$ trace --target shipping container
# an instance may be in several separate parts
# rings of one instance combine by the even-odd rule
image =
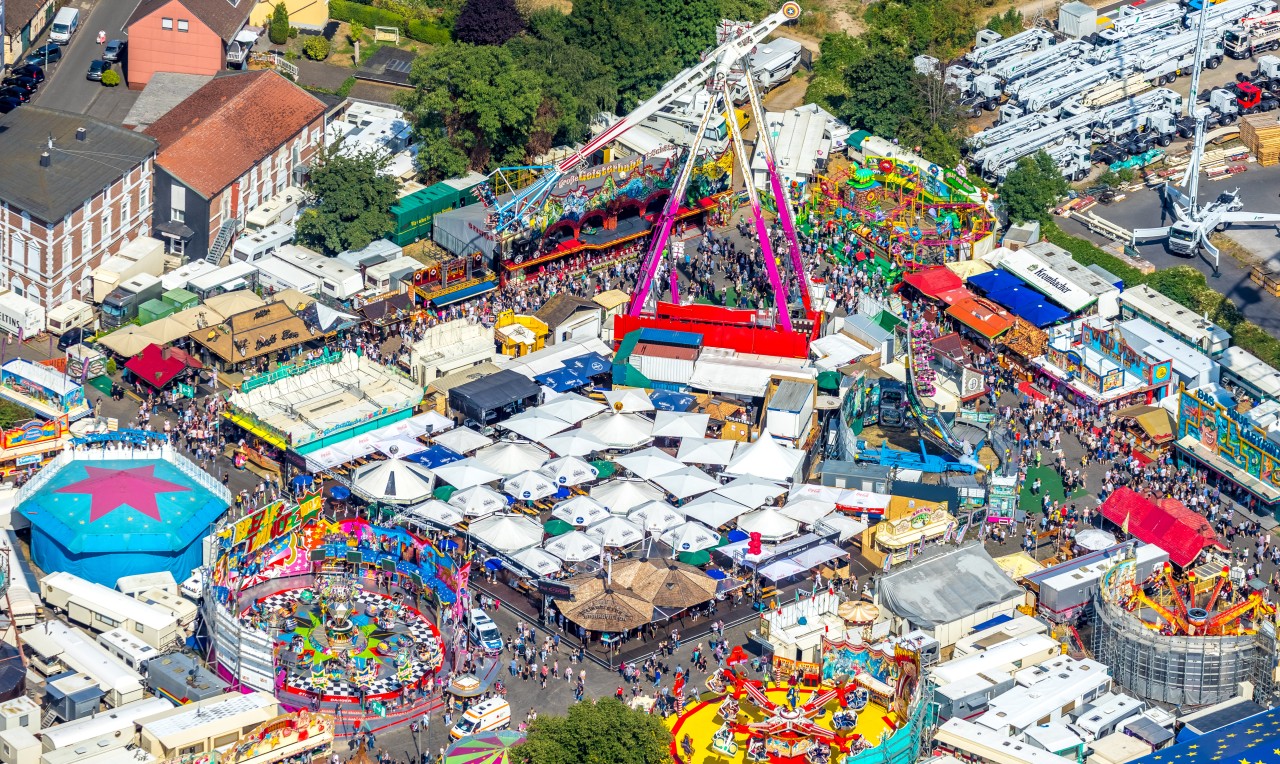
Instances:
[[[161,299],[152,299],[140,304],[138,311],[138,317],[142,325],[150,323],[154,321],[171,315],[176,312],[175,307]]]
[[[401,198],[391,208],[391,214],[395,222],[395,229],[390,238],[395,243],[403,246],[431,236],[433,219],[436,214],[473,204],[477,200],[470,190],[485,179],[474,174],[466,178],[437,183]]]
[[[642,374],[651,380],[687,384],[693,376],[695,362],[698,356],[698,348],[692,347],[653,344],[639,341],[630,356],[630,363]]]
[[[176,312],[197,306],[199,303],[199,298],[193,293],[183,288],[167,290],[161,297],[163,301],[173,306]]]

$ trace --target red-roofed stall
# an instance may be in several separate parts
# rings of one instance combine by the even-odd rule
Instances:
[[[201,362],[186,352],[176,348],[167,348],[153,343],[147,346],[137,355],[131,358],[125,363],[125,367],[139,378],[158,390],[163,388],[188,368],[202,368]]]
[[[1183,568],[1191,567],[1204,549],[1212,547],[1229,552],[1229,548],[1218,539],[1208,519],[1190,509],[1173,498],[1155,499],[1140,494],[1127,487],[1121,487],[1112,493],[1100,508],[1103,516],[1143,542],[1153,544],[1166,551],[1172,562]]]
[[[959,276],[945,266],[931,266],[903,275],[903,281],[926,296],[935,299],[941,299],[941,295],[963,288],[963,282]]]

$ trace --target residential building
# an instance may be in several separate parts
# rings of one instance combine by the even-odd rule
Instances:
[[[157,144],[153,138],[86,116],[28,105],[0,117],[0,285],[47,308],[91,294],[93,269],[130,239],[150,231],[152,212],[152,180]]]
[[[134,90],[144,87],[156,72],[213,75],[233,64],[240,67],[246,59],[248,47],[258,36],[260,30],[246,29],[250,14],[256,4],[249,0],[141,0],[126,24],[128,43],[128,65],[125,69],[129,87]]]
[[[603,309],[593,301],[577,297],[567,292],[560,292],[547,300],[541,308],[534,313],[535,317],[546,323],[549,331],[547,344],[554,345],[558,340],[563,341],[579,337],[597,338],[601,335]]]
[[[55,0],[8,0],[3,7],[3,51],[3,63],[12,64],[22,57],[36,43],[52,20],[58,6]]]
[[[160,143],[156,163],[156,198],[160,200],[155,218],[156,237],[166,241],[167,251],[191,259],[205,259],[214,248],[216,258],[229,249],[233,235],[243,228],[247,213],[289,185],[300,185],[303,173],[322,144],[325,105],[274,71],[262,70],[214,78],[144,131]],[[224,236],[215,250],[220,231]]]
[[[325,0],[283,0],[288,14],[290,26],[308,31],[321,32],[329,21],[329,3]],[[249,24],[254,27],[267,28],[276,4],[269,0],[258,0],[254,5],[249,17]]]

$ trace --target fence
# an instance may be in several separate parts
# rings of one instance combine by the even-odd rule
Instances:
[[[67,466],[73,461],[103,461],[124,458],[145,459],[160,459],[170,462],[185,475],[203,488],[229,505],[233,500],[230,491],[219,481],[168,445],[155,446],[106,447],[100,448],[72,448],[61,452],[19,490],[15,506],[23,503],[47,485],[60,468]]]

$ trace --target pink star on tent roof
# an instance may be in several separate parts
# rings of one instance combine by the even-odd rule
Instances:
[[[128,506],[157,521],[161,520],[156,494],[171,492],[188,492],[190,488],[154,476],[154,465],[124,469],[108,469],[86,466],[86,478],[58,489],[56,493],[87,494],[91,495],[90,523],[123,506]]]

